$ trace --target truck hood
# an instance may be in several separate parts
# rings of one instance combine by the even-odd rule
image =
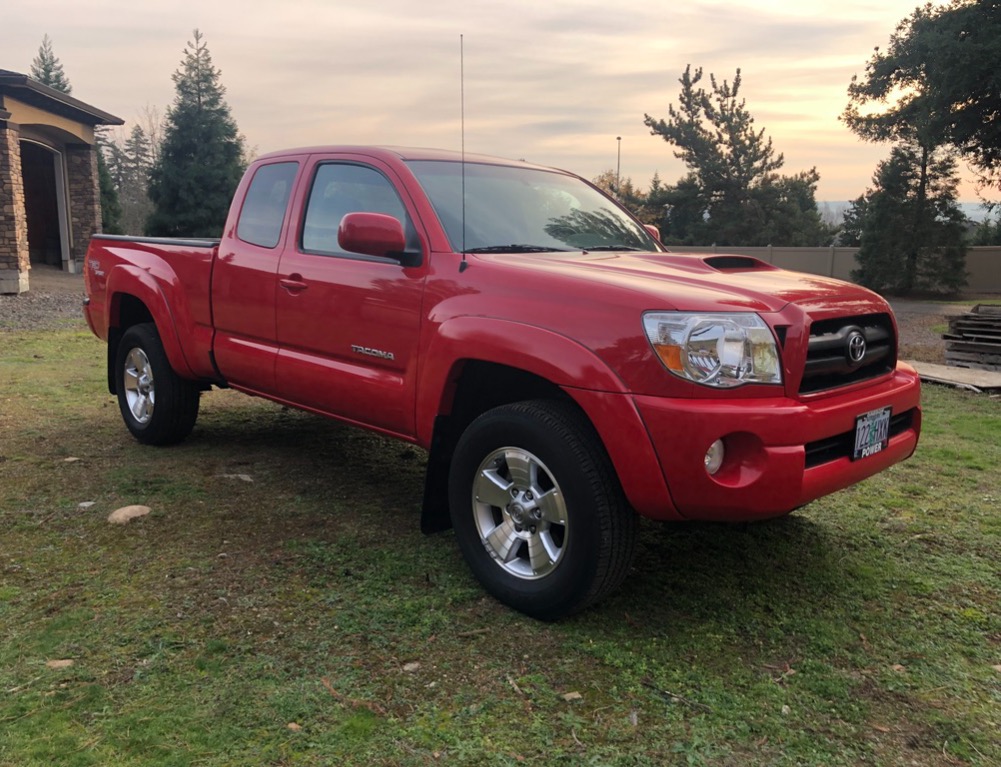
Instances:
[[[807,311],[836,304],[847,310],[856,302],[860,312],[872,310],[874,300],[884,303],[875,293],[850,283],[811,274],[780,269],[753,257],[721,254],[574,252],[569,253],[519,254],[490,255],[482,258],[520,268],[545,271],[568,278],[611,285],[647,296],[650,309],[673,309],[687,311],[733,311],[776,312],[793,302]]]

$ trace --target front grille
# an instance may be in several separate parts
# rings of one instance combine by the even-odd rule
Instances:
[[[799,392],[805,394],[827,390],[881,376],[893,371],[896,365],[897,346],[892,319],[887,313],[842,317],[814,322],[811,326],[808,350],[804,372]],[[865,357],[858,363],[850,361],[848,346],[850,340],[857,330],[864,337],[866,344]]]
[[[854,430],[828,438],[806,444],[805,468],[809,468],[841,458],[851,457],[854,449],[855,432]],[[899,414],[891,415],[888,437],[892,438],[911,428],[913,424],[914,409]]]

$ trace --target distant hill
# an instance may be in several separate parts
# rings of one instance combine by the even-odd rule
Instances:
[[[989,213],[981,203],[960,203],[960,207],[970,220],[980,223],[986,219],[991,215]]]
[[[818,201],[817,206],[823,220],[830,224],[840,224],[845,211],[850,207],[852,201]],[[962,202],[959,207],[970,220],[978,223],[988,218],[989,214],[980,202]]]

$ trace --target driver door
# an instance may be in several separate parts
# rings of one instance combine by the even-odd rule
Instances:
[[[414,408],[422,298],[427,266],[425,239],[417,234],[412,214],[392,181],[391,169],[353,159],[314,156],[306,172],[312,183],[304,184],[295,211],[298,229],[283,254],[278,269],[277,314],[278,358],[276,372],[277,387],[289,400],[313,410],[403,436],[414,435]],[[418,267],[404,267],[395,259],[374,257],[342,251],[337,240],[338,225],[345,214],[365,211],[397,216],[412,240],[425,254]]]

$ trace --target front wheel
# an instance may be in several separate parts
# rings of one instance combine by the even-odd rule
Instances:
[[[572,404],[540,399],[507,405],[489,411],[470,423],[456,446],[449,479],[450,511],[459,546],[471,570],[489,593],[513,608],[542,620],[556,620],[597,602],[621,583],[630,565],[635,545],[636,523],[603,446],[586,417]]]
[[[136,439],[144,444],[167,445],[182,441],[191,431],[198,415],[200,392],[198,385],[177,375],[171,367],[154,323],[144,323],[130,327],[124,334],[117,349],[115,370],[118,404],[125,424]]]

